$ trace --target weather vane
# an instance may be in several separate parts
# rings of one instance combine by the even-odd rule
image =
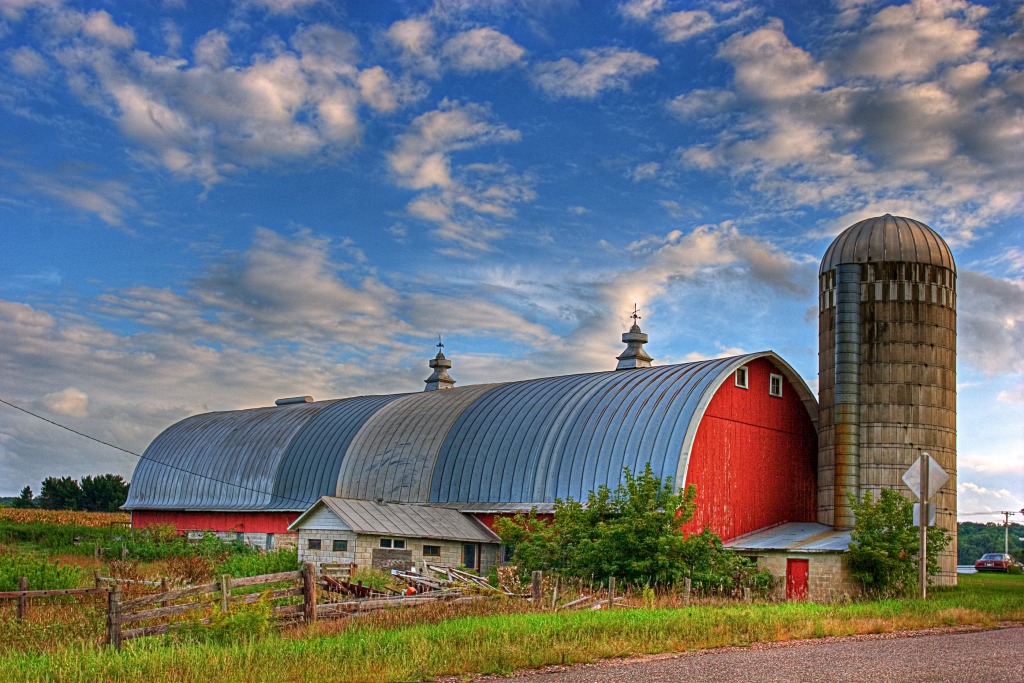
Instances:
[[[439,333],[438,338],[438,342],[436,346],[440,349],[439,350],[443,348],[445,346],[442,342],[441,336]]]
[[[634,303],[634,309],[632,314],[630,317],[634,320],[634,324],[637,324],[637,321],[642,318],[638,314],[637,309],[637,305],[638,304]]]

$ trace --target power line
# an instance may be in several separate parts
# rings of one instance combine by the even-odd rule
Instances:
[[[134,452],[101,440],[90,435],[86,434],[37,414],[0,398],[0,402],[10,407],[55,426],[90,440],[107,446],[141,459],[144,457]]]
[[[308,501],[278,494],[232,482],[223,480],[167,463],[156,460],[107,442],[54,421],[0,398],[0,403],[52,425],[87,439],[120,451],[146,461],[210,481],[275,498],[301,503],[304,507],[308,507],[310,503]]]

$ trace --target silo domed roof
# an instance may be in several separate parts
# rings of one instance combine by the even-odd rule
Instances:
[[[940,266],[956,272],[954,260],[948,245],[934,230],[925,224],[913,219],[886,214],[882,216],[865,219],[849,227],[838,236],[827,249],[821,263],[819,275],[829,271],[839,264],[883,262],[900,262],[921,263]]]

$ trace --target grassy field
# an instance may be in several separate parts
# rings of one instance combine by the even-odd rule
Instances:
[[[419,610],[347,622],[326,622],[250,637],[244,629],[218,642],[171,642],[155,638],[130,642],[120,653],[90,644],[58,645],[0,654],[0,681],[20,681],[207,681],[225,683],[272,680],[278,683],[297,681],[423,681],[440,676],[506,672],[551,664],[576,663],[648,653],[685,651],[764,642],[951,626],[990,628],[1008,622],[1024,623],[1024,576],[966,575],[958,588],[934,589],[928,601],[893,600],[835,605],[782,603],[560,613],[514,613],[521,608],[500,600],[484,607],[492,615],[461,616],[454,610],[436,613]]]

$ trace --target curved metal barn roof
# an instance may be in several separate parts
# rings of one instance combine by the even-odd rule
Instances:
[[[147,449],[133,476],[126,509],[224,510],[304,510],[323,496],[405,503],[434,503],[448,506],[503,509],[548,504],[559,498],[583,499],[600,485],[617,486],[625,465],[637,472],[649,461],[656,476],[684,483],[690,451],[701,417],[716,390],[740,366],[765,357],[791,381],[816,423],[818,407],[808,387],[791,367],[772,351],[677,365],[563,376],[411,394],[373,396],[200,415],[188,418],[166,429]]]
[[[912,219],[887,214],[879,217],[869,218],[854,224],[838,235],[826,251],[821,263],[819,275],[833,269],[839,264],[882,262],[901,262],[922,263],[940,266],[956,272],[953,256],[948,246],[940,235],[927,225]]]

